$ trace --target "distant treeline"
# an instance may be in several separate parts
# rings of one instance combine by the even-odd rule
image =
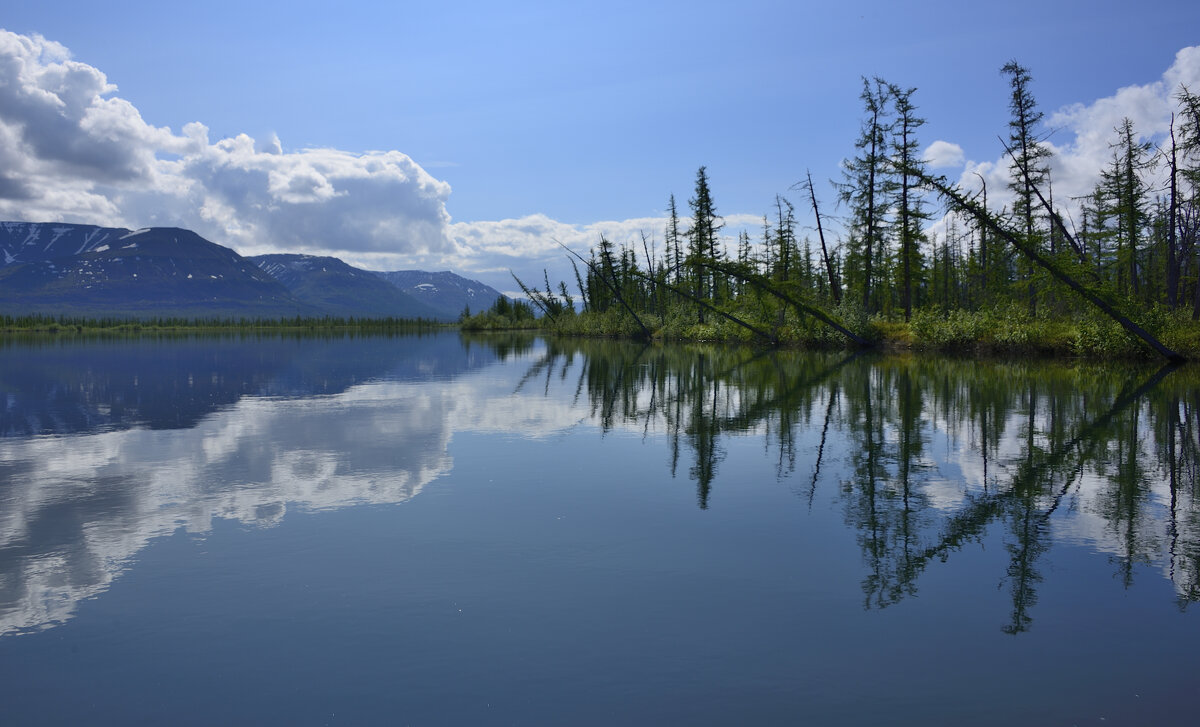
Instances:
[[[575,286],[518,282],[542,313],[542,324],[565,333],[696,339],[754,339],[808,343],[891,340],[916,345],[955,347],[975,343],[1002,349],[1040,348],[1055,352],[1103,356],[1147,350],[1160,340],[1195,358],[1200,352],[1200,119],[1200,96],[1183,86],[1174,91],[1176,105],[1167,137],[1159,147],[1143,141],[1128,118],[1112,131],[1112,158],[1086,197],[1073,200],[1074,217],[1055,196],[1049,163],[1051,154],[1028,70],[1011,61],[1001,69],[1010,84],[1008,133],[1002,141],[1008,156],[1008,205],[998,210],[983,177],[969,190],[930,173],[919,153],[918,133],[925,121],[916,114],[915,91],[878,79],[863,79],[861,129],[835,187],[841,217],[834,227],[808,173],[794,188],[815,221],[813,235],[798,236],[795,204],[776,194],[757,241],[743,230],[735,241],[719,234],[722,226],[704,166],[697,173],[688,217],[681,216],[672,194],[661,246],[646,236],[617,245],[605,238],[583,256],[571,251]],[[527,324],[522,312],[510,309],[477,315],[470,324],[480,328]],[[950,212],[939,234],[929,233],[935,203]]]
[[[0,315],[0,330],[7,332],[127,332],[216,329],[221,330],[312,330],[350,329],[364,331],[423,331],[444,328],[451,324],[430,319],[382,318],[301,317],[269,319],[259,318],[215,317],[211,318],[157,317],[138,318],[34,315],[17,316]]]

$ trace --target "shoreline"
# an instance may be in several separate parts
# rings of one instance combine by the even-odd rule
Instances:
[[[42,338],[251,333],[303,335],[318,333],[418,333],[455,330],[470,334],[520,333],[599,340],[647,340],[657,343],[693,343],[801,350],[853,350],[859,348],[820,329],[791,324],[778,327],[779,340],[772,345],[747,334],[744,330],[720,323],[657,326],[649,340],[623,321],[580,314],[571,318],[571,325],[500,325],[481,327],[449,322],[396,319],[183,320],[177,319],[122,320],[40,316],[0,318],[0,339],[30,336]],[[995,359],[1025,358],[1102,361],[1153,361],[1159,356],[1105,322],[1082,318],[1021,320],[1005,318],[998,327],[983,325],[989,314],[962,315],[957,326],[951,318],[926,316],[909,322],[874,318],[861,328],[872,344],[861,349],[889,354],[925,353],[956,358]],[[1177,320],[1165,335],[1191,361],[1200,360],[1200,322]]]

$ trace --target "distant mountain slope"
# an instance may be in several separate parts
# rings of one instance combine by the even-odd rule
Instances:
[[[294,254],[272,254],[248,258],[262,270],[284,285],[300,301],[320,309],[333,316],[418,318],[445,320],[455,320],[459,312],[448,314],[438,308],[426,304],[379,277],[378,273],[353,267],[337,258]]]
[[[221,317],[276,318],[305,316],[422,318],[455,321],[467,305],[475,312],[490,307],[500,293],[485,285],[448,272],[403,271],[382,274],[353,267],[336,258],[290,254],[244,257],[189,230],[174,228],[125,229],[63,223],[0,222],[0,314],[78,315],[92,317]]]
[[[481,282],[464,278],[451,272],[429,272],[408,270],[376,273],[382,278],[414,298],[441,311],[445,317],[456,320],[467,306],[474,313],[490,308],[501,293]]]
[[[318,314],[316,310],[296,300],[283,285],[231,250],[211,242],[190,231],[177,228],[151,228],[135,231],[125,229],[53,223],[7,223],[0,223],[0,251],[4,259],[0,269],[0,311],[12,314],[35,313],[99,316],[272,317]]]
[[[0,266],[9,266],[83,254],[101,246],[110,245],[118,238],[132,231],[125,229],[63,223],[0,222]]]

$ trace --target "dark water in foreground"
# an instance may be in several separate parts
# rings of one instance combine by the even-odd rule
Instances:
[[[70,343],[0,342],[0,724],[720,724],[1191,725],[1200,684],[1200,374],[1141,367],[985,362],[492,338],[445,335],[397,338],[208,338]]]

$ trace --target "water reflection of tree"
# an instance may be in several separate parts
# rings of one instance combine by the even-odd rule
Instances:
[[[884,607],[915,593],[915,556],[923,520],[927,520],[928,500],[913,482],[930,468],[923,458],[924,438],[920,425],[922,407],[920,390],[913,385],[913,372],[887,361],[871,367],[856,367],[846,373],[846,420],[853,446],[850,456],[852,478],[841,483],[848,522],[858,530],[858,541],[868,568],[868,574],[863,583],[866,607]]]
[[[1131,367],[963,361],[914,357],[869,357],[712,347],[649,346],[597,341],[552,341],[533,368],[549,388],[553,380],[568,381],[568,367],[580,371],[576,389],[604,431],[632,425],[666,434],[673,477],[686,457],[701,509],[711,506],[728,436],[760,432],[783,480],[795,477],[799,462],[806,485],[799,490],[810,502],[833,468],[848,525],[854,528],[867,572],[862,582],[866,607],[887,607],[915,594],[924,570],[992,533],[1002,537],[1009,562],[1002,579],[1013,601],[1006,632],[1019,633],[1030,628],[1054,527],[1070,518],[1098,515],[1121,582],[1131,588],[1138,569],[1158,563],[1173,582],[1181,608],[1200,599],[1200,464],[1200,391],[1193,372],[1148,371]],[[930,451],[933,441],[957,455],[953,464],[939,465]],[[800,448],[804,432],[810,432],[816,446]],[[850,446],[827,447],[831,435]]]
[[[1150,543],[1158,520],[1139,520],[1132,508],[1143,507],[1150,489],[1136,486],[1139,478],[1136,458],[1126,454],[1146,432],[1138,426],[1137,405],[1167,376],[1166,368],[1146,380],[1141,386],[1107,397],[1094,389],[1080,393],[1077,380],[1070,376],[1030,379],[1018,394],[1023,405],[1011,394],[1007,394],[1008,405],[999,411],[994,405],[980,409],[979,429],[987,425],[989,416],[1001,415],[990,423],[1019,421],[1020,454],[1003,459],[1003,465],[1013,473],[1007,477],[997,477],[994,485],[976,488],[953,515],[944,519],[939,532],[922,552],[893,566],[895,580],[915,579],[930,563],[944,561],[952,553],[982,537],[992,522],[1002,521],[1007,524],[1006,550],[1011,558],[1006,574],[1013,605],[1010,621],[1003,630],[1014,634],[1028,629],[1033,621],[1029,613],[1037,600],[1037,584],[1043,579],[1037,563],[1049,547],[1049,529],[1052,516],[1072,493],[1077,491],[1084,473],[1091,472],[1116,489],[1118,506],[1103,513],[1112,528],[1128,522],[1136,526],[1126,543],[1133,553],[1138,543]],[[1107,410],[1094,414],[1103,400],[1113,402]],[[984,452],[994,452],[983,435]]]
[[[560,380],[566,380],[568,368],[577,368],[576,397],[586,395],[590,414],[605,433],[620,425],[640,424],[647,433],[652,427],[665,433],[671,450],[671,476],[677,476],[684,449],[691,449],[689,475],[696,482],[698,506],[707,509],[712,488],[725,454],[723,437],[762,429],[777,448],[780,475],[792,470],[796,455],[796,432],[804,429],[812,419],[813,407],[822,393],[819,387],[855,355],[843,353],[796,358],[779,352],[726,347],[638,345],[614,341],[578,340],[552,340],[524,377],[521,387],[542,376],[548,388],[555,370]]]
[[[1166,536],[1170,578],[1175,585],[1181,608],[1200,599],[1200,471],[1200,390],[1194,387],[1182,394],[1175,390],[1153,398],[1156,458],[1159,464],[1159,476],[1168,482],[1169,494]]]

